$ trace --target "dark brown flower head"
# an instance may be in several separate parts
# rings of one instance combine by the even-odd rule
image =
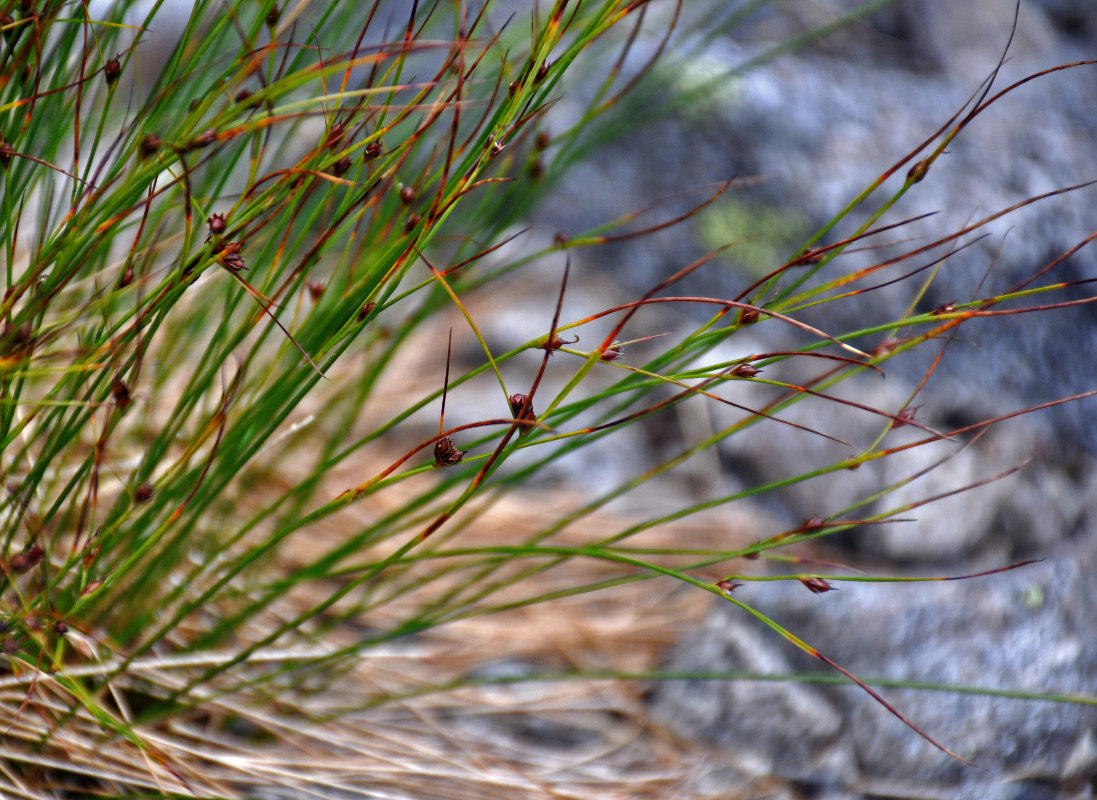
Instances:
[[[334,122],[331,127],[323,146],[328,149],[334,149],[341,141],[345,134],[345,123],[339,122]]]
[[[208,228],[210,235],[219,235],[225,231],[226,227],[225,217],[219,213],[214,213],[207,219]]]
[[[116,406],[120,409],[125,409],[131,402],[131,397],[129,389],[123,381],[119,378],[115,378],[112,382],[111,387],[111,395]]]
[[[15,151],[11,144],[3,140],[0,144],[0,167],[8,168],[15,153]]]
[[[609,362],[616,361],[621,355],[623,346],[618,342],[614,342],[601,353],[600,358],[603,361]]]
[[[205,148],[216,141],[218,137],[217,131],[212,129],[201,133],[183,147],[184,152]]]
[[[322,282],[316,281],[306,283],[307,289],[311,298],[314,302],[320,299],[325,289],[325,285]]]
[[[336,177],[341,177],[351,168],[351,160],[349,156],[345,156],[336,161],[332,166],[332,174]]]
[[[742,326],[746,326],[754,324],[760,319],[760,313],[755,309],[742,309],[739,318],[739,324]]]
[[[154,493],[154,487],[148,483],[142,483],[134,490],[134,503],[141,504],[148,502],[152,497]]]
[[[509,399],[509,403],[512,414],[515,419],[525,423],[536,421],[537,417],[532,406],[532,402],[527,402],[528,395],[523,394],[514,394]],[[529,428],[528,424],[522,427]]]
[[[384,146],[380,140],[375,140],[370,142],[365,146],[363,154],[363,161],[370,161],[378,158],[381,154]]]
[[[827,251],[823,248],[806,250],[789,261],[788,266],[792,267],[813,265],[819,263],[824,257]]]
[[[147,134],[141,141],[139,147],[139,152],[142,158],[146,158],[156,154],[162,143],[160,138],[153,134]]]
[[[110,85],[116,82],[120,76],[121,70],[119,59],[116,56],[105,63],[104,68],[104,78],[107,84]]]
[[[44,554],[42,547],[38,543],[34,543],[26,550],[13,556],[11,559],[10,564],[12,571],[18,574],[26,573],[37,565],[42,561]]]
[[[416,199],[418,195],[417,191],[414,187],[405,185],[401,187],[399,194],[401,202],[405,205],[411,205]]]
[[[927,158],[915,163],[909,170],[907,174],[907,181],[908,185],[912,185],[921,181],[926,177],[930,164],[930,159]]]
[[[236,272],[243,270],[247,268],[243,257],[239,255],[243,245],[243,242],[233,241],[223,243],[217,257],[221,264],[231,271]]]
[[[566,345],[574,344],[578,342],[580,338],[576,335],[573,339],[564,339],[556,334],[550,341],[546,339],[540,346],[543,349],[552,353]]]
[[[891,427],[902,427],[910,424],[916,420],[918,410],[920,407],[909,406],[899,411],[895,418],[891,420]]]
[[[941,305],[932,312],[933,315],[940,315],[954,313],[956,310],[955,301]]]
[[[820,594],[835,590],[835,588],[827,580],[814,576],[801,576],[797,579],[810,591],[816,594]]]
[[[460,462],[468,452],[458,450],[450,436],[444,436],[437,441],[434,447],[435,466],[441,467],[454,465]]]
[[[762,371],[748,363],[741,363],[731,370],[731,374],[737,377],[746,378],[752,378],[759,374]]]
[[[417,213],[413,213],[408,218],[405,224],[405,233],[411,233],[420,222],[422,220],[422,216]]]
[[[721,580],[714,585],[726,594],[730,594],[737,588],[743,584],[739,583],[736,583],[729,580]]]

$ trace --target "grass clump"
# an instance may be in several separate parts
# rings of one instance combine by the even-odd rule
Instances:
[[[871,409],[827,394],[832,386],[979,317],[1030,310],[1032,296],[1064,285],[1023,286],[860,330],[825,331],[798,320],[798,311],[861,292],[827,269],[846,247],[879,233],[878,214],[843,239],[820,245],[822,234],[732,298],[675,296],[673,285],[709,261],[685,265],[641,296],[576,318],[569,309],[569,252],[656,232],[675,219],[637,229],[633,215],[522,251],[511,243],[526,211],[544,195],[617,108],[625,57],[645,31],[646,2],[604,1],[555,5],[508,24],[492,5],[197,3],[158,69],[143,50],[140,31],[154,28],[159,7],[141,20],[126,2],[96,20],[84,7],[59,4],[6,11],[0,66],[0,228],[5,274],[0,341],[3,588],[5,792],[34,798],[80,792],[224,797],[262,772],[233,765],[231,752],[304,736],[305,750],[369,735],[356,713],[468,687],[475,658],[452,659],[449,668],[400,654],[400,670],[369,673],[353,695],[335,687],[418,634],[473,630],[488,615],[671,577],[740,606],[800,647],[825,656],[735,597],[731,562],[901,514],[906,508],[865,514],[860,506],[763,539],[701,546],[667,536],[671,523],[759,494],[961,434],[923,426],[911,408]],[[812,472],[624,521],[605,512],[749,425],[780,423],[783,410],[804,400],[839,403],[876,416],[880,435]],[[730,426],[686,443],[621,482],[567,502],[526,489],[547,469],[590,448],[613,448],[613,435],[687,403],[724,403],[740,415]],[[608,70],[574,127],[552,132],[545,120],[579,57],[609,52]],[[986,93],[887,174],[915,165],[881,214],[930,168],[953,136],[995,99]],[[528,280],[542,318],[501,348],[484,330]],[[745,326],[787,327],[801,347],[723,360],[714,355]],[[635,320],[667,304],[707,307],[708,319],[654,340]],[[929,246],[914,246],[858,279],[941,254],[987,219]],[[782,363],[817,364],[814,378],[796,383],[779,379]],[[885,434],[897,426],[921,428],[922,440],[888,447]],[[841,577],[793,574],[809,591],[824,592]],[[681,218],[688,219],[734,186],[730,181]],[[475,386],[491,404],[467,411]],[[324,723],[327,733],[301,732],[301,720]],[[285,787],[294,781],[271,770],[261,778]],[[730,400],[723,390],[745,388],[750,401]]]

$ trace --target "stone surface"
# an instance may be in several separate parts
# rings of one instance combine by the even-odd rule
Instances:
[[[807,687],[788,684],[714,683],[669,685],[657,696],[656,709],[677,730],[739,753],[761,750],[775,770],[792,778],[814,775],[821,783],[848,778],[901,780],[956,787],[1038,779],[1060,788],[1095,778],[1092,744],[1097,722],[1097,707],[905,689],[881,689],[885,697],[922,729],[987,771],[970,768],[936,750],[856,687]],[[965,581],[892,584],[841,583],[838,590],[814,596],[796,581],[752,584],[737,590],[736,597],[754,606],[857,675],[940,684],[1097,695],[1097,591],[1089,577],[1097,566],[1097,538],[1091,530],[1086,538],[1065,544],[1058,556],[1017,570]],[[676,669],[821,671],[821,663],[790,646],[731,605],[718,607],[703,631],[682,644],[673,664]],[[840,739],[853,746],[848,758],[827,761]],[[835,737],[834,714],[840,714],[842,737]]]

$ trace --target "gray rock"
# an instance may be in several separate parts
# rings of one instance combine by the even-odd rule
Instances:
[[[852,768],[862,780],[896,780],[959,787],[996,781],[1039,780],[1061,787],[1093,778],[1092,736],[1097,726],[1097,707],[908,689],[881,689],[886,699],[926,732],[987,771],[967,767],[932,747],[866,694],[855,687],[799,687],[728,683],[708,683],[695,688],[668,686],[655,701],[660,715],[684,734],[736,750],[762,749],[777,772],[795,778],[814,771],[820,780],[847,780]],[[1088,577],[1097,566],[1097,547],[1092,533],[1069,552],[1018,570],[966,581],[901,584],[841,583],[839,590],[814,596],[796,581],[747,585],[736,593],[856,675],[939,684],[1096,695],[1097,688],[1097,591]],[[673,665],[680,669],[763,669],[780,663],[780,656],[743,656],[784,646],[789,670],[820,672],[820,662],[790,647],[735,607],[719,606],[702,632],[682,645]],[[820,768],[835,745],[833,709],[841,714],[841,737],[853,746],[852,761]],[[798,704],[794,690],[807,691],[812,699],[790,715],[787,709]],[[788,736],[782,746],[774,727]],[[803,721],[790,730],[788,718]],[[713,724],[734,719],[735,725]]]

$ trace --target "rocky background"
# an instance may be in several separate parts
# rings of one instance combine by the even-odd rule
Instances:
[[[1034,460],[1013,477],[914,512],[917,522],[856,532],[842,540],[841,558],[889,574],[957,575],[1028,558],[1047,559],[1025,569],[970,581],[916,584],[843,584],[840,591],[814,596],[796,582],[747,584],[741,596],[857,674],[940,683],[1097,695],[1097,600],[1091,576],[1097,564],[1097,402],[1091,398],[1004,423],[918,483],[905,498],[927,497],[998,474],[1030,457]],[[730,296],[792,255],[807,235],[959,110],[999,62],[1015,16],[1013,0],[911,0],[890,5],[823,40],[743,74],[716,81],[688,112],[665,116],[636,109],[635,127],[622,142],[585,163],[539,220],[546,229],[574,231],[690,187],[734,176],[759,178],[718,207],[716,231],[730,238],[754,233],[763,242],[690,279],[682,293]],[[909,690],[884,692],[909,718],[985,769],[968,768],[933,749],[858,689],[847,687],[697,681],[667,684],[654,695],[655,711],[676,734],[708,743],[738,763],[723,789],[730,793],[745,775],[780,774],[798,796],[816,798],[1089,798],[1097,788],[1097,707]],[[940,212],[895,236],[928,242],[1027,198],[1097,178],[1097,66],[1086,66],[1045,77],[1013,93],[974,121],[886,221]],[[967,325],[918,400],[918,420],[942,430],[1096,388],[1097,307],[1088,306]],[[926,309],[1012,287],[1097,230],[1091,188],[1034,203],[981,229],[989,235],[948,260],[923,303]],[[723,12],[689,3],[672,53],[691,53],[677,64],[677,91],[756,59],[778,43],[861,5],[850,0],[765,4],[731,31],[713,36]],[[1013,45],[994,87],[1058,64],[1097,56],[1097,6],[1085,1],[1023,0]],[[669,666],[692,670],[820,671],[820,666],[728,605],[714,609],[706,627],[680,644]],[[711,222],[621,244],[598,264],[599,277],[639,292],[716,245]],[[803,472],[806,460],[834,461],[833,445],[781,439],[781,426],[761,426],[727,444],[720,455],[727,480],[745,484]],[[795,487],[769,500],[768,510],[794,525],[831,513],[944,455],[926,450],[921,461],[877,467]],[[864,403],[898,409],[935,352],[889,364],[887,380],[870,376],[846,389]],[[910,301],[910,286],[856,303],[827,305],[811,322],[834,332],[889,318]],[[805,422],[851,441],[880,426],[837,407],[804,404]],[[1050,281],[1097,277],[1097,254],[1086,249],[1056,268]],[[834,261],[834,268],[853,270],[895,253],[869,249]],[[1070,290],[1072,299],[1092,295],[1089,285]]]

